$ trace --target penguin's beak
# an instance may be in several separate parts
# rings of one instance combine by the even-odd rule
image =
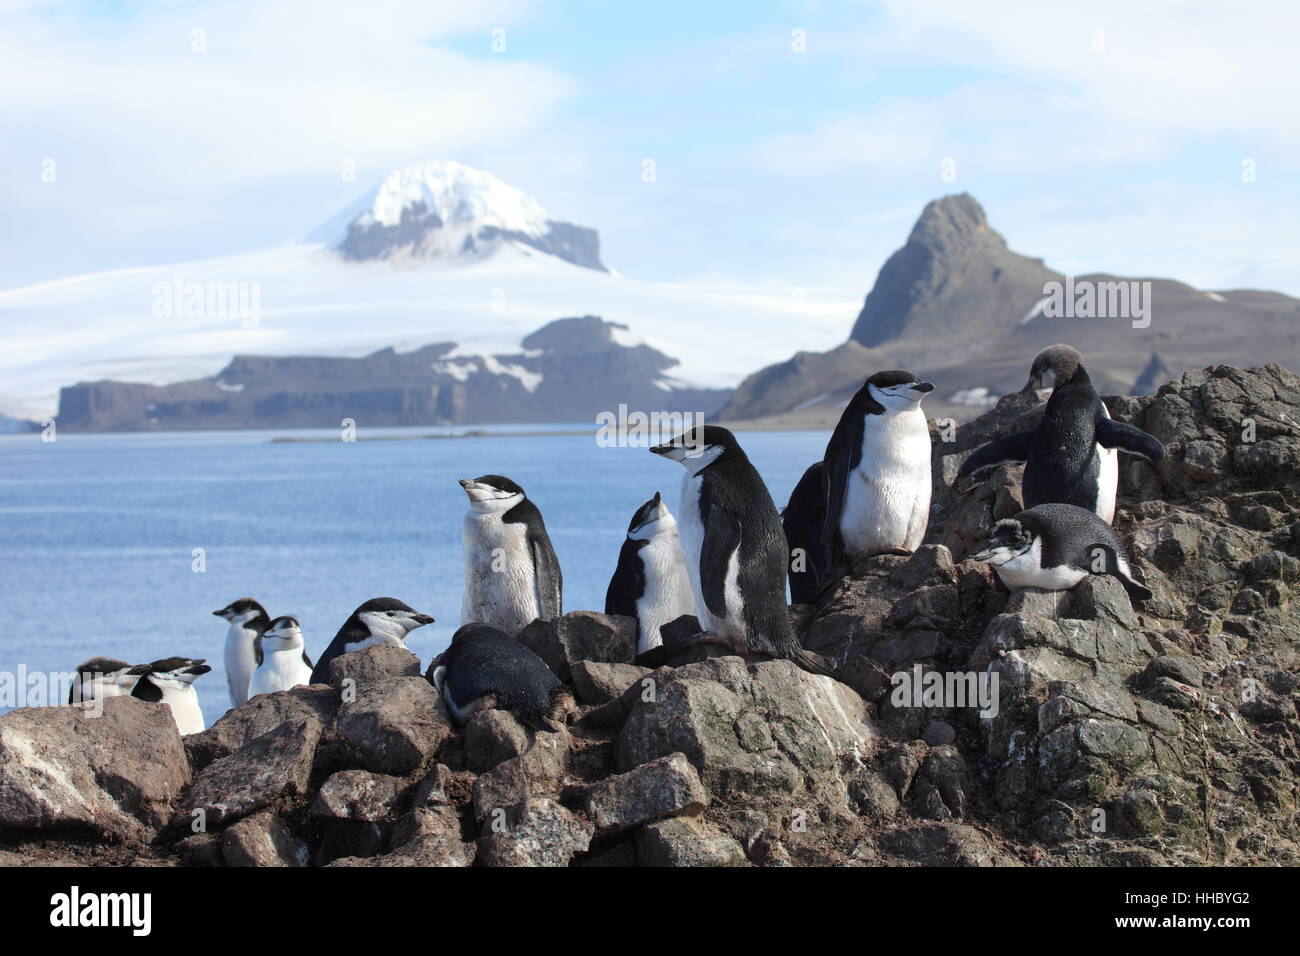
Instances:
[[[433,616],[417,612],[410,615],[409,619],[418,627],[436,622]]]
[[[653,446],[649,449],[651,453],[662,456],[668,457],[674,448],[671,444],[660,444],[662,445]]]
[[[220,610],[216,610],[211,613],[215,616],[225,617],[226,612],[224,608]]]
[[[932,383],[926,382],[919,382],[912,384],[911,389],[924,394],[933,391],[935,387]]]
[[[988,547],[972,556],[974,560],[986,563],[989,561],[992,556],[994,548]]]
[[[208,665],[200,663],[192,666],[187,669],[186,673],[198,676],[205,674],[211,671],[212,667]]]

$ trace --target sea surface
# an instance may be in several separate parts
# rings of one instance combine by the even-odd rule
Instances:
[[[474,428],[397,428],[363,431],[358,442],[341,442],[338,430],[202,432],[59,436],[55,442],[42,442],[39,435],[0,436],[0,673],[67,671],[98,654],[138,663],[175,655],[206,658],[215,669],[196,684],[209,725],[229,707],[222,654],[227,624],[211,612],[244,595],[256,597],[273,617],[290,613],[300,619],[312,658],[322,652],[354,607],[373,596],[395,596],[438,620],[412,634],[407,645],[425,664],[446,646],[459,623],[462,582],[461,528],[467,501],[456,479],[494,473],[514,478],[541,510],[564,573],[564,609],[603,609],[604,597],[630,517],[658,489],[675,513],[683,469],[638,447],[601,447],[590,424]],[[821,457],[829,432],[820,431],[741,432],[738,437],[781,508],[806,466]]]

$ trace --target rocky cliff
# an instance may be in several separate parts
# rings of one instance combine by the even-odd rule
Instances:
[[[1211,363],[1248,364],[1264,358],[1300,370],[1300,301],[1282,294],[1245,290],[1203,291],[1173,280],[1092,274],[1069,277],[1011,249],[972,196],[960,193],[929,202],[904,243],[881,268],[845,343],[826,353],[800,352],[788,361],[759,370],[743,381],[720,416],[727,420],[751,419],[796,413],[816,423],[832,420],[869,374],[886,368],[905,368],[936,384],[936,393],[925,402],[928,414],[965,421],[981,413],[990,401],[1024,386],[1029,358],[1051,343],[1067,342],[1081,351],[1098,390],[1145,394],[1182,371]],[[1072,305],[1063,311],[1048,307],[1052,283]]]
[[[1274,366],[1246,371],[1220,366],[1186,374],[1152,396],[1107,399],[1113,416],[1159,436],[1170,452],[1160,464],[1124,459],[1117,527],[1154,599],[1136,608],[1113,578],[1089,577],[1070,593],[1000,592],[969,552],[993,520],[1020,510],[1018,471],[1004,466],[983,482],[948,488],[964,456],[994,432],[1031,420],[1042,410],[1030,396],[1014,396],[954,434],[935,428],[935,500],[927,542],[915,555],[867,559],[819,605],[791,608],[806,645],[835,662],[834,679],[807,674],[787,662],[725,656],[703,645],[653,672],[635,665],[632,622],[581,610],[519,634],[577,694],[581,716],[561,733],[532,733],[505,712],[485,711],[457,730],[413,655],[381,647],[336,660],[331,683],[257,698],[183,741],[161,707],[130,699],[109,700],[103,718],[88,719],[67,708],[23,709],[0,718],[0,857],[5,862],[139,862],[209,865],[669,866],[898,865],[1294,865],[1300,862],[1297,822],[1300,530],[1300,377]],[[996,712],[895,695],[895,674],[997,675]]]
[[[714,413],[730,395],[726,390],[681,387],[670,377],[677,360],[645,344],[629,344],[626,327],[591,316],[557,319],[522,339],[519,352],[489,355],[463,353],[451,341],[401,353],[389,348],[361,358],[236,356],[224,370],[211,378],[160,386],[108,381],[84,383],[61,389],[58,427],[73,431],[130,431],[259,428],[337,428],[344,417],[367,427],[411,425],[562,422],[592,421],[599,411],[616,411],[620,403],[644,412],[666,411]]]

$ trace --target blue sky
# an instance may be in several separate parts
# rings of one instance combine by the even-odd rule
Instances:
[[[606,262],[626,274],[657,280],[725,280],[866,290],[883,259],[901,244],[925,201],[948,192],[971,191],[1014,247],[1068,271],[1173,276],[1205,288],[1264,287],[1300,294],[1300,268],[1295,253],[1300,91],[1292,47],[1300,16],[1291,4],[1125,3],[739,3],[451,2],[342,4],[265,0],[261,2],[92,4],[19,2],[0,7],[0,185],[10,237],[0,264],[0,288],[84,272],[246,251],[305,233],[401,164],[445,157],[482,167],[533,194],[556,216],[599,228]],[[655,161],[655,182],[641,181],[646,159]],[[356,181],[340,176],[344,161],[356,163]]]

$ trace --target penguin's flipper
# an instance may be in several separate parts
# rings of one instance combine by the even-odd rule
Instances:
[[[741,539],[741,528],[738,520],[712,503],[707,492],[701,495],[700,505],[704,536],[700,559],[700,576],[701,588],[706,606],[713,615],[719,618],[727,618],[727,607],[725,591],[727,572],[732,556],[739,547]]]
[[[302,655],[302,659],[305,666],[310,669],[313,669],[314,667],[313,663],[305,650],[304,650]]]
[[[1095,435],[1098,443],[1107,448],[1115,448],[1145,457],[1153,461],[1160,461],[1165,456],[1165,448],[1159,440],[1138,428],[1100,416],[1096,421]]]
[[[645,575],[642,561],[638,554],[638,546],[636,542],[625,540],[621,548],[617,565],[607,589],[604,613],[608,615],[619,615],[637,618],[636,601],[645,591]]]
[[[956,477],[962,478],[983,468],[1013,461],[1024,461],[1028,458],[1032,441],[1038,429],[1031,429],[994,440],[982,446],[964,460]]]
[[[255,658],[257,666],[261,666],[264,660],[263,641],[263,635],[259,633],[255,638],[254,645]]]
[[[534,565],[539,615],[543,620],[553,620],[562,614],[562,575],[558,560],[548,538],[533,538],[532,543],[532,552]]]

